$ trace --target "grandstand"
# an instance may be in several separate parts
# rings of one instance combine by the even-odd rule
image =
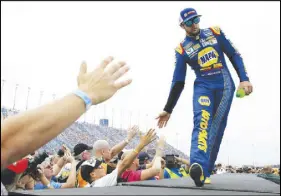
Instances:
[[[39,149],[38,148],[38,152],[46,151],[51,153],[55,153],[64,143],[71,150],[78,143],[82,142],[88,145],[92,145],[96,140],[103,139],[108,141],[111,146],[113,146],[123,140],[126,136],[126,130],[119,129],[110,127],[106,127],[93,124],[86,122],[76,122],[66,129],[62,133],[52,140]],[[183,158],[188,159],[187,155],[181,151],[175,148],[167,143],[166,145],[164,154],[177,154]],[[1,111],[4,117],[5,118],[19,113],[21,111],[3,107],[2,106]],[[156,140],[148,145],[148,153],[152,158],[155,152],[156,146]],[[137,135],[131,142],[131,143],[127,145],[127,149],[133,148],[138,145],[140,135]]]

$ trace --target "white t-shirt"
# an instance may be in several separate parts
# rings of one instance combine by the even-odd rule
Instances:
[[[113,186],[117,185],[118,171],[117,167],[112,173],[108,174],[105,176],[93,182],[89,185],[86,187],[104,187]]]

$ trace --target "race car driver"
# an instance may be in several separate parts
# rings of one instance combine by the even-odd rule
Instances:
[[[196,77],[194,84],[193,106],[194,120],[194,126],[192,136],[190,158],[190,177],[195,181],[196,186],[200,187],[204,185],[206,178],[208,181],[214,166],[227,122],[228,115],[235,90],[235,86],[232,78],[227,66],[224,54],[226,54],[236,71],[240,79],[240,83],[238,89],[244,89],[246,95],[252,94],[253,88],[250,82],[241,55],[226,36],[220,27],[212,27],[204,29],[199,29],[199,24],[201,15],[198,15],[195,9],[191,8],[186,8],[180,12],[180,27],[185,30],[186,36],[176,49],[176,61],[171,88],[168,99],[163,111],[157,116],[159,128],[165,127],[184,87],[187,64],[195,71]]]

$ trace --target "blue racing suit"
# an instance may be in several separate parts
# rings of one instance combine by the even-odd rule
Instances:
[[[209,177],[214,167],[217,156],[227,122],[227,119],[235,90],[235,86],[232,78],[226,64],[224,53],[225,53],[234,67],[241,81],[249,81],[244,65],[242,57],[232,43],[226,37],[223,31],[218,26],[205,29],[201,29],[197,37],[191,37],[187,36],[176,49],[176,61],[172,84],[168,100],[164,109],[165,112],[171,113],[179,98],[184,87],[187,63],[195,71],[196,79],[194,82],[193,109],[194,117],[194,126],[192,136],[190,158],[190,164],[197,163],[201,165],[205,177]]]

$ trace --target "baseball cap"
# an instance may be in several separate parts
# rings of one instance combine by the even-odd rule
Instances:
[[[84,180],[89,181],[90,175],[91,172],[95,169],[99,167],[102,163],[103,162],[95,157],[94,157],[89,160],[84,161],[81,166],[81,176]]]
[[[103,161],[95,157],[92,158],[83,162],[84,163],[80,166],[85,166],[86,165],[92,167],[94,169],[98,168],[103,162],[101,162]]]
[[[179,24],[183,23],[181,22],[185,22],[189,20],[190,20],[190,19],[198,16],[201,17],[201,15],[198,15],[195,9],[193,8],[186,8],[180,12]]]
[[[138,156],[139,161],[142,162],[146,160],[149,160],[150,159],[150,155],[149,157],[148,153],[144,152],[140,152]]]
[[[82,153],[83,151],[87,150],[91,150],[94,148],[90,146],[87,146],[89,145],[82,143],[77,144],[74,148],[74,154],[72,155],[76,156]]]
[[[7,168],[12,171],[16,173],[17,174],[23,173],[27,168],[28,166],[28,159],[23,159],[21,160],[20,160],[8,166]]]

